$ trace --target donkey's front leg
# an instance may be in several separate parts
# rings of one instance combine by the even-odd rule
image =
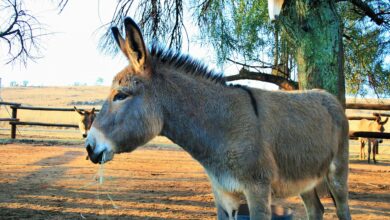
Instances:
[[[248,203],[250,215],[250,219],[253,220],[270,220],[272,216],[271,213],[271,188],[270,184],[260,183],[251,183],[253,184],[248,184],[246,189],[244,190],[244,194]]]
[[[218,186],[217,185],[219,184],[212,184],[213,194],[214,192],[215,201],[217,208],[217,219],[220,220],[234,220],[238,217],[237,216],[239,205],[240,200],[238,194],[225,191]]]
[[[364,152],[365,145],[365,141],[363,139],[359,139],[361,144],[360,149],[360,160],[364,160],[365,158],[365,150]]]

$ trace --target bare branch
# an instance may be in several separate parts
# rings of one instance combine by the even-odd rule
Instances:
[[[46,34],[42,34],[43,26],[33,15],[29,14],[29,10],[25,10],[22,0],[8,0],[1,3],[0,12],[8,17],[8,19],[4,19],[0,26],[0,43],[6,44],[8,47],[8,53],[6,57],[6,64],[13,63],[17,61],[26,65],[28,60],[33,60],[38,58],[41,48],[39,41],[41,37]]]
[[[273,68],[273,65],[268,64],[266,65],[257,66],[253,65],[250,65],[236,61],[233,60],[229,58],[226,59],[231,62],[245,67],[256,68]],[[261,62],[264,63],[266,62]]]
[[[1,32],[0,33],[0,37],[5,36],[8,32],[12,32],[11,31],[16,23],[17,23],[19,16],[19,15],[16,3],[16,1],[14,5],[11,1],[8,1],[11,6],[13,7],[14,11],[14,19],[12,23],[10,25],[5,31]]]
[[[68,4],[68,0],[59,0],[57,7],[58,7],[59,11],[58,13],[61,14],[59,13],[63,13],[62,12],[67,4]]]
[[[238,75],[227,76],[224,78],[228,81],[242,80],[243,79],[256,80],[275,84],[284,89],[285,90],[297,90],[298,88],[298,83],[294,81],[287,79],[283,77],[272,75],[260,72],[252,72],[244,68],[243,68],[239,71]]]
[[[351,3],[360,9],[364,14],[365,15],[369,17],[378,25],[382,25],[384,22],[384,20],[380,15],[384,13],[379,13],[377,14],[367,3],[362,1],[363,0],[344,0]]]

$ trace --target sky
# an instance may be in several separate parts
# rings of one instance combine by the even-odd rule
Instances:
[[[14,65],[5,65],[5,60],[0,58],[0,74],[3,86],[9,85],[10,81],[14,81],[21,82],[25,80],[34,85],[71,85],[75,82],[83,82],[90,83],[95,82],[98,77],[102,77],[105,82],[111,81],[112,75],[125,65],[125,60],[119,57],[115,58],[108,56],[102,55],[97,49],[98,36],[94,33],[98,27],[102,25],[104,21],[99,18],[98,1],[94,0],[84,0],[82,1],[70,1],[64,11],[60,15],[54,5],[48,1],[33,1],[36,3],[27,6],[38,19],[47,26],[47,31],[54,33],[41,42],[44,48],[42,52],[43,58],[28,62],[26,67],[18,64]],[[102,5],[102,0],[100,7],[106,9],[107,12],[113,10],[113,5]],[[104,19],[104,14],[101,14],[101,18]],[[35,4],[39,2],[40,5]]]
[[[83,84],[93,85],[99,77],[103,78],[105,85],[110,85],[113,77],[119,71],[127,64],[127,61],[121,53],[116,56],[102,54],[97,48],[99,36],[96,32],[98,28],[110,20],[115,8],[116,1],[88,0],[81,1],[69,1],[63,12],[58,15],[58,9],[49,1],[26,1],[27,7],[33,15],[37,16],[41,23],[47,25],[47,31],[54,33],[41,42],[45,49],[42,52],[43,58],[28,62],[26,67],[18,64],[14,65],[5,65],[6,61],[0,52],[0,76],[2,79],[2,86],[8,86],[12,80],[21,83],[26,80],[32,85],[41,86],[60,86],[73,85],[77,82]],[[202,49],[197,45],[190,44],[191,55],[202,60],[209,60],[209,53],[207,48]],[[212,63],[211,68],[216,67]],[[2,52],[6,51],[3,46]]]
[[[41,23],[45,24],[48,32],[53,33],[42,41],[43,48],[42,53],[43,57],[34,61],[29,61],[26,66],[18,64],[13,65],[5,64],[4,54],[5,50],[4,47],[0,47],[0,75],[3,87],[9,86],[12,81],[22,85],[23,81],[28,81],[28,85],[39,86],[66,86],[80,84],[95,85],[98,78],[103,78],[104,85],[110,85],[114,75],[127,65],[127,60],[120,53],[115,56],[104,54],[97,49],[99,36],[96,29],[110,21],[116,6],[116,1],[90,0],[74,1],[69,1],[63,12],[59,14],[55,4],[50,0],[42,1],[37,1],[29,0],[24,2],[33,15],[37,17]],[[238,73],[240,67],[232,64],[224,65],[222,68],[217,66],[210,49],[195,43],[192,40],[198,36],[197,28],[189,23],[190,27],[187,26],[187,30],[194,30],[190,34],[190,44],[184,52],[189,54],[193,57],[202,61],[212,69],[214,69],[218,72],[223,72],[227,75]],[[266,83],[251,81],[242,81],[239,83],[261,88],[276,89],[276,86]]]

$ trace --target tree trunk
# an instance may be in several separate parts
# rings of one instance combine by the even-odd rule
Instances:
[[[296,52],[295,56],[297,61],[298,67],[299,89],[310,89],[317,88],[324,89],[335,95],[344,106],[345,104],[345,82],[343,68],[343,58],[344,54],[342,40],[342,23],[335,7],[335,2],[332,0],[286,0],[283,13],[280,17],[283,28],[288,35],[290,41],[296,46]]]

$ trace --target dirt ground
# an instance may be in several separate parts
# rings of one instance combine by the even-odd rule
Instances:
[[[216,212],[209,182],[201,166],[185,152],[176,147],[161,145],[150,145],[142,147],[130,154],[124,154],[116,155],[114,160],[104,165],[102,170],[99,165],[95,165],[85,159],[85,151],[81,145],[75,146],[46,146],[30,144],[8,144],[0,146],[0,179],[0,219],[216,219]],[[376,219],[381,220],[390,218],[390,145],[380,148],[379,165],[368,164],[364,161],[357,160],[357,147],[351,147],[350,184],[350,203],[353,219]],[[298,197],[282,200],[274,200],[274,204],[279,204],[293,209],[295,219],[305,219],[304,209]],[[336,219],[335,212],[331,199],[325,197],[322,201],[325,207],[325,219]],[[104,176],[101,183],[99,176]]]

